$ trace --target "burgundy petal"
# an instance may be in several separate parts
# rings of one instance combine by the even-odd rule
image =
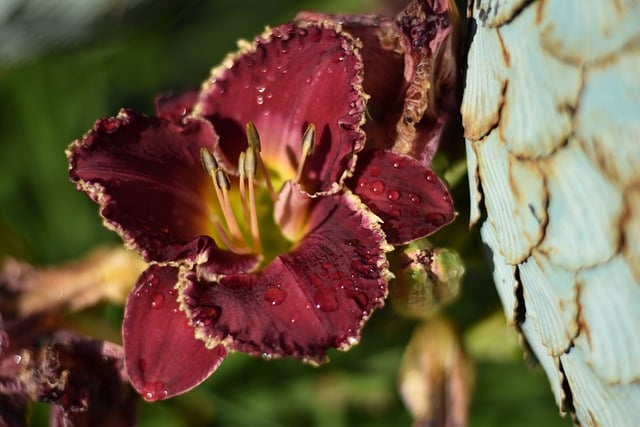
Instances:
[[[74,142],[69,149],[70,175],[80,189],[84,191],[100,206],[101,214],[109,227],[118,232],[127,243],[139,251],[147,260],[164,261],[188,258],[194,260],[205,252],[208,259],[211,252],[216,250],[216,244],[207,236],[212,234],[209,217],[215,197],[212,184],[200,161],[200,147],[212,149],[217,137],[210,124],[199,120],[191,120],[182,125],[165,119],[145,116],[124,109],[117,117],[99,120],[91,131],[81,140]]]
[[[355,173],[347,184],[363,201],[371,210],[383,220],[382,227],[390,244],[402,244],[432,234],[443,226],[454,220],[455,212],[450,195],[445,185],[432,171],[413,158],[386,151],[375,151],[365,150],[360,155]]]
[[[310,231],[292,252],[280,256],[257,274],[230,275],[214,283],[199,281],[195,272],[190,273],[183,295],[187,310],[203,337],[211,345],[224,342],[232,349],[266,357],[295,356],[316,364],[324,361],[327,349],[331,347],[346,349],[358,341],[361,328],[373,309],[382,306],[387,293],[388,272],[385,251],[389,249],[375,217],[350,193],[323,197],[316,202],[309,219]]]
[[[296,20],[300,22],[314,21],[319,22],[337,22],[341,24],[345,31],[359,39],[362,43],[361,54],[365,70],[363,85],[364,90],[370,97],[367,103],[367,120],[363,127],[367,137],[366,147],[371,148],[391,149],[397,136],[396,124],[400,121],[402,117],[405,95],[408,85],[404,75],[404,49],[401,45],[401,33],[393,18],[366,14],[346,15],[323,14],[315,12],[303,12],[296,15]]]
[[[276,28],[255,40],[253,46],[229,57],[223,66],[214,70],[211,78],[204,89],[195,112],[203,115],[212,122],[220,137],[219,158],[226,169],[235,170],[238,153],[246,147],[245,124],[250,121],[254,123],[261,137],[263,157],[280,182],[295,178],[296,169],[301,158],[302,138],[307,126],[314,124],[317,134],[313,151],[306,161],[302,183],[308,192],[335,190],[334,184],[341,181],[353,165],[353,152],[361,149],[364,135],[360,129],[365,109],[365,96],[362,91],[362,62],[351,37],[343,35],[338,28],[315,24],[300,26],[288,24]]]
[[[180,311],[174,286],[178,280],[178,269],[173,267],[163,267],[155,265],[150,267],[141,277],[127,300],[123,325],[123,333],[126,367],[134,388],[148,401],[165,399],[189,390],[204,381],[220,364],[226,356],[225,347],[219,346],[208,350],[202,342],[194,337],[194,328],[190,325],[184,312]]]
[[[156,115],[159,117],[168,119],[176,122],[180,122],[189,114],[190,114],[199,96],[199,89],[194,89],[184,92],[163,94],[155,99],[155,105]]]

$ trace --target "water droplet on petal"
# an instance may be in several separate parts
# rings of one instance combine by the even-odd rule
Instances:
[[[390,200],[395,201],[399,199],[400,197],[400,193],[396,190],[389,190],[387,194],[387,198]]]
[[[316,303],[316,308],[326,312],[330,312],[334,311],[338,309],[339,305],[337,297],[336,292],[333,288],[325,288],[319,290],[315,292],[314,296],[314,300]]]
[[[166,385],[162,382],[151,382],[147,383],[143,386],[142,393],[144,399],[151,402],[159,400],[164,398],[168,396],[168,390],[166,389]]]
[[[430,213],[425,216],[425,220],[429,223],[436,225],[440,225],[446,222],[446,218],[444,215],[437,213]]]
[[[431,171],[426,171],[425,173],[425,177],[428,182],[434,183],[436,180],[435,174]]]
[[[281,304],[286,298],[286,293],[282,289],[274,287],[266,289],[263,295],[265,301],[266,301],[273,306]]]
[[[334,63],[338,63],[343,61],[345,60],[345,56],[343,52],[338,52],[333,56],[332,60]]]
[[[257,90],[259,93],[264,93],[266,89],[264,86],[259,86],[258,85]]]
[[[383,182],[381,181],[375,181],[371,184],[370,188],[373,193],[380,193],[385,190],[384,189],[385,187]]]
[[[414,193],[410,193],[408,194],[409,200],[413,203],[419,203],[421,202],[421,198],[416,194]]]
[[[96,124],[96,129],[104,131],[108,133],[112,133],[116,131],[119,127],[120,125],[120,121],[116,118],[106,118],[99,120]]]
[[[159,284],[159,280],[156,276],[151,273],[149,276],[148,282],[149,286],[156,286]]]
[[[368,180],[364,178],[361,178],[358,182],[358,186],[361,188],[363,188],[368,184]]]
[[[213,305],[198,306],[193,309],[193,322],[198,326],[207,326],[214,322],[218,320],[220,316],[222,311],[220,307],[212,304]]]
[[[368,296],[364,293],[360,291],[353,290],[349,290],[347,291],[346,292],[346,296],[354,300],[355,303],[362,309],[364,309],[368,304],[369,300]]]
[[[401,168],[403,165],[401,161],[397,160],[395,161],[394,161],[392,165],[393,165],[394,168]]]
[[[312,78],[311,76],[307,76],[305,79],[305,83],[308,84],[310,84],[312,82]]]
[[[262,95],[258,95],[256,98],[256,101],[258,105],[262,105],[264,102],[264,97]]]
[[[151,298],[150,306],[155,309],[160,309],[163,305],[165,300],[165,296],[161,293],[160,294],[159,292],[154,294]]]

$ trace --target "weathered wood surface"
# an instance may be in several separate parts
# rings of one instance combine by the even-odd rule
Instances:
[[[508,321],[520,330],[549,377],[550,384],[561,413],[571,413],[580,426],[640,426],[640,2],[633,0],[604,1],[554,0],[477,0],[468,10],[474,31],[470,47],[462,108],[467,148],[472,207],[471,222],[481,222],[481,235],[492,253],[495,281]]]

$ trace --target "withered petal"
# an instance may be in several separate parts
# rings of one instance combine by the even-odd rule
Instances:
[[[223,343],[230,349],[264,357],[293,356],[311,363],[325,362],[327,350],[332,347],[345,350],[359,341],[361,328],[374,309],[383,305],[387,292],[387,282],[390,277],[385,252],[389,249],[376,217],[350,192],[342,194],[318,198],[311,212],[308,224],[310,231],[292,251],[278,257],[257,274],[228,275],[215,283],[198,280],[196,272],[188,273],[182,293],[187,312],[196,326],[198,336],[207,342],[209,346]]]
[[[383,220],[382,228],[390,244],[396,245],[406,243],[431,234],[454,220],[455,212],[451,197],[444,183],[428,168],[419,161],[411,157],[380,150],[376,151],[364,150],[360,155],[354,176],[346,183],[373,212]]]
[[[299,13],[296,17],[296,22],[338,23],[348,33],[358,38],[362,44],[361,53],[364,65],[364,90],[370,97],[367,106],[368,119],[363,128],[367,135],[367,148],[390,149],[395,152],[409,155],[428,165],[437,149],[446,127],[456,118],[458,106],[457,97],[457,35],[458,13],[454,3],[448,0],[413,0],[395,19],[371,14],[337,15],[306,12]]]
[[[213,70],[211,77],[204,88],[194,114],[203,116],[212,122],[221,139],[216,153],[222,166],[229,171],[235,171],[239,153],[246,148],[245,124],[254,122],[261,139],[263,159],[278,169],[273,171],[283,181],[294,179],[302,154],[302,138],[307,126],[314,124],[317,135],[314,148],[305,164],[302,185],[310,193],[334,190],[352,168],[354,162],[353,153],[362,149],[364,135],[360,128],[364,120],[366,96],[362,90],[362,62],[354,40],[336,26],[311,24],[303,25],[287,24],[268,31],[238,53],[230,55],[221,66]]]
[[[198,254],[192,251],[215,248],[215,243],[206,237],[209,214],[206,201],[214,198],[212,186],[200,160],[200,146],[212,149],[217,137],[210,124],[204,121],[192,120],[182,125],[166,119],[145,116],[129,110],[122,110],[117,117],[98,120],[90,132],[70,146],[67,153],[69,159],[71,179],[98,204],[106,225],[120,234],[128,245],[139,251],[146,260],[160,262],[185,258],[195,259]]]
[[[396,17],[396,21],[403,36],[401,42],[405,52],[405,78],[408,83],[406,91],[402,117],[396,125],[397,137],[394,144],[393,151],[411,156],[422,161],[425,165],[429,165],[449,124],[460,127],[458,123],[453,122],[457,117],[459,107],[457,87],[457,78],[458,68],[457,61],[459,17],[455,2],[448,0],[414,0]]]
[[[168,398],[192,389],[211,375],[221,363],[227,354],[223,345],[208,350],[202,342],[194,337],[194,327],[190,325],[184,312],[180,311],[174,286],[178,280],[178,268],[152,265],[141,276],[126,303],[123,325],[123,337],[126,367],[132,384],[146,401],[154,401]]]

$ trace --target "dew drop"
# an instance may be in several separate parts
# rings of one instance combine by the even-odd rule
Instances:
[[[369,300],[368,296],[364,293],[360,291],[352,290],[350,290],[346,292],[347,297],[351,298],[359,307],[361,309],[363,309],[368,306]]]
[[[402,162],[398,160],[397,160],[393,162],[392,166],[395,168],[401,168],[402,166]]]
[[[166,389],[166,385],[162,382],[156,381],[158,382],[151,382],[147,383],[143,386],[142,393],[144,399],[151,402],[159,400],[168,397],[168,390]]]
[[[396,190],[389,190],[387,194],[387,198],[392,201],[395,201],[399,199],[400,197],[400,193]]]
[[[269,304],[273,306],[281,304],[286,298],[286,293],[282,289],[274,287],[266,289],[263,295],[264,300],[268,302]]]
[[[436,179],[435,174],[431,171],[426,171],[425,173],[425,177],[428,182],[433,183],[437,180]]]
[[[258,95],[256,98],[256,101],[258,105],[262,105],[264,102],[264,97],[262,95]]]
[[[193,309],[193,322],[198,326],[207,326],[219,319],[222,310],[219,306],[211,304],[211,305],[200,306]]]
[[[305,79],[305,83],[308,84],[310,84],[312,82],[312,78],[311,76],[307,76]]]
[[[361,178],[358,182],[358,186],[361,188],[363,188],[368,184],[368,180],[364,178]]]
[[[373,165],[368,168],[368,170],[369,174],[373,177],[375,177],[379,176],[381,172],[381,168],[380,167],[376,165]]]
[[[413,203],[419,203],[421,202],[421,198],[416,194],[414,193],[410,193],[408,194],[409,200]]]
[[[264,93],[266,89],[264,86],[258,86],[257,89],[258,93]]]
[[[120,121],[116,118],[104,118],[106,119],[102,119],[97,123],[96,127],[100,130],[104,131],[108,133],[112,133],[116,131],[120,126]]]
[[[338,52],[333,56],[332,60],[334,63],[338,63],[343,61],[345,60],[345,56],[344,53],[340,52]]]
[[[162,308],[163,304],[164,306],[165,296],[161,293],[157,292],[152,296],[150,304],[151,308],[158,309]]]
[[[445,223],[446,219],[447,218],[443,215],[438,213],[430,213],[425,216],[425,221],[431,224],[438,225]]]
[[[371,192],[377,194],[378,194],[385,190],[384,189],[385,187],[383,182],[381,181],[375,181],[371,184],[370,188]]]
[[[324,288],[315,292],[314,296],[314,300],[316,303],[316,308],[326,312],[332,312],[338,309],[339,305],[337,297],[336,292],[333,288]]]

